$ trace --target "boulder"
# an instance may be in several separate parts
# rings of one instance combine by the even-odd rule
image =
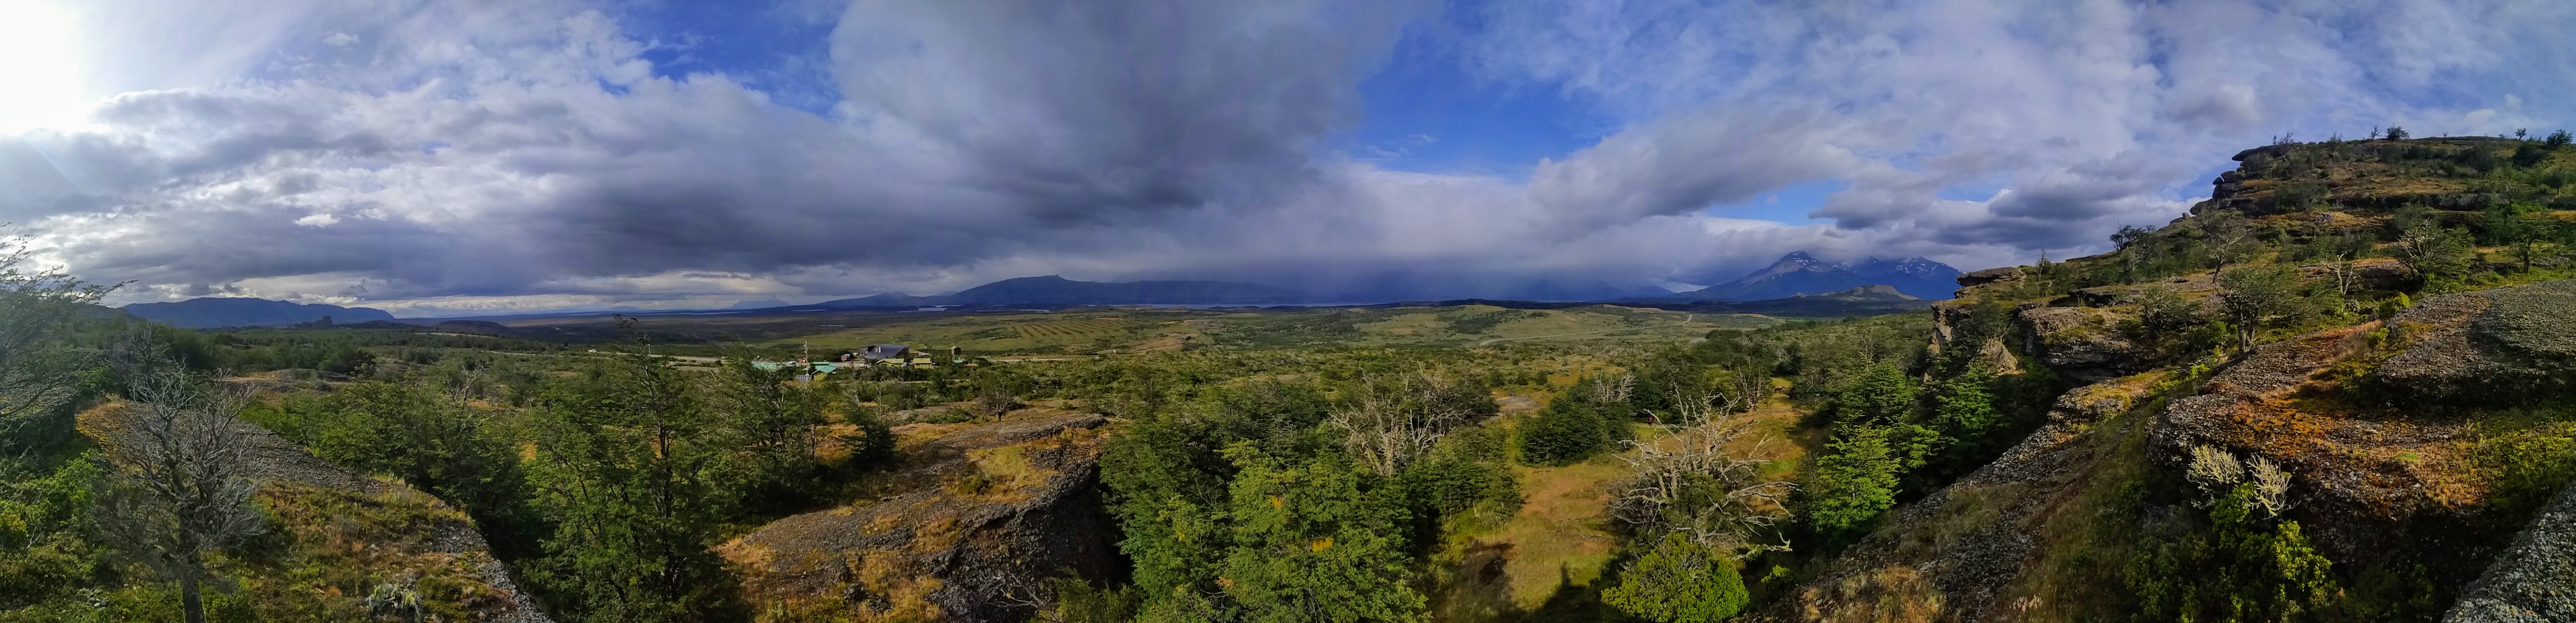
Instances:
[[[2539,623],[2576,621],[2576,486],[2557,495],[2556,501],[2529,524],[2468,589],[2442,620],[2446,623]]]
[[[2408,309],[2395,317],[2395,330],[2406,349],[2372,371],[2374,378],[2395,394],[2427,404],[2468,405],[2510,405],[2567,394],[2576,380],[2576,316],[2576,280],[2563,280],[2436,297]]]

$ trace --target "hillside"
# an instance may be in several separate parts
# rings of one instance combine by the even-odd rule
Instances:
[[[394,319],[390,313],[370,308],[350,308],[325,304],[303,304],[251,298],[205,297],[185,301],[129,304],[120,309],[135,316],[182,328],[203,328],[293,325],[316,322],[327,318],[336,323],[354,323]]]
[[[2010,377],[2046,373],[2066,387],[2039,428],[1975,471],[1881,515],[1850,548],[1806,562],[1800,583],[1760,610],[1762,621],[1829,621],[1887,619],[1972,621],[2217,618],[2322,621],[2540,621],[2576,611],[2576,599],[2546,577],[2566,567],[2564,555],[2542,553],[2572,530],[2565,515],[2540,513],[2576,481],[2576,408],[2571,408],[2576,318],[2576,195],[2576,156],[2562,136],[2551,141],[2463,138],[2282,144],[2244,151],[2192,215],[2159,229],[2122,231],[2113,254],[1963,275],[1959,300],[1940,304],[1931,362],[1963,360]]]

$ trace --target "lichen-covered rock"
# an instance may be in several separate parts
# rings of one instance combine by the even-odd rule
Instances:
[[[1113,528],[1094,497],[1103,417],[1055,409],[1028,409],[1007,414],[1000,423],[982,426],[915,424],[897,428],[898,435],[927,439],[904,447],[905,467],[885,480],[888,487],[877,499],[778,520],[718,549],[746,571],[746,593],[757,603],[781,609],[792,619],[999,621],[1026,620],[1045,579],[1069,573],[1088,580],[1103,580],[1114,563]]]
[[[2093,383],[2136,373],[2150,366],[2139,347],[2118,330],[2119,323],[2131,316],[2118,310],[2088,307],[2029,307],[2016,312],[2023,338],[2023,352],[2031,354],[2041,365],[2071,380],[2082,383]]]
[[[2391,391],[2425,402],[2467,405],[2513,404],[2566,393],[2576,381],[2576,280],[2564,280],[2437,297],[2407,310],[2394,319],[2407,349],[2379,366],[2372,374]]]
[[[2013,279],[2021,277],[2022,271],[2019,266],[1983,269],[1962,274],[1955,279],[1963,287],[1971,287]]]
[[[2525,529],[2470,587],[2444,618],[2445,623],[2539,623],[2576,621],[2576,487],[2571,487]]]

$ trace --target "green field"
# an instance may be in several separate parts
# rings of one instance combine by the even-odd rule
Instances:
[[[669,315],[640,317],[639,327],[666,344],[746,344],[764,348],[850,349],[871,344],[896,343],[931,349],[959,347],[978,355],[1043,354],[1099,354],[1177,351],[1409,346],[1474,347],[1513,342],[1563,343],[1588,341],[1691,338],[1713,329],[1748,329],[1775,324],[1781,320],[1754,314],[1701,314],[1601,305],[1555,310],[1521,310],[1484,305],[1261,309],[1097,308],[1055,312],[824,312],[758,315]],[[613,318],[573,317],[500,322],[537,340],[549,335],[588,336],[612,330]]]

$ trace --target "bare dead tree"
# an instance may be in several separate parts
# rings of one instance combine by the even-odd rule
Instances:
[[[101,506],[102,524],[121,551],[179,586],[188,623],[205,622],[201,585],[213,577],[216,554],[263,530],[262,515],[251,500],[257,485],[250,479],[251,437],[236,417],[240,404],[235,396],[207,391],[182,370],[162,369],[132,380],[131,396],[138,404],[128,411],[113,448],[121,476]]]
[[[1632,395],[1636,378],[1633,374],[1622,373],[1617,375],[1604,375],[1595,377],[1592,387],[1592,401],[1598,404],[1610,404],[1627,402]]]
[[[1332,413],[1326,423],[1344,434],[1345,445],[1364,463],[1381,475],[1391,475],[1432,450],[1441,437],[1473,420],[1477,414],[1445,396],[1461,390],[1461,382],[1446,375],[1426,372],[1405,375],[1387,386],[1372,384],[1361,387],[1360,395],[1347,406]]]
[[[1676,428],[1672,436],[1648,442],[1628,442],[1636,451],[1624,458],[1635,470],[1633,477],[1613,488],[1609,510],[1612,517],[1637,528],[1641,534],[1680,533],[1701,544],[1746,556],[1763,551],[1788,549],[1787,543],[1768,543],[1757,540],[1764,529],[1782,519],[1781,501],[1795,486],[1789,482],[1762,479],[1761,467],[1769,461],[1750,458],[1759,454],[1767,439],[1740,453],[1728,447],[1752,431],[1752,420],[1719,413],[1703,404],[1710,416],[1694,425]]]

